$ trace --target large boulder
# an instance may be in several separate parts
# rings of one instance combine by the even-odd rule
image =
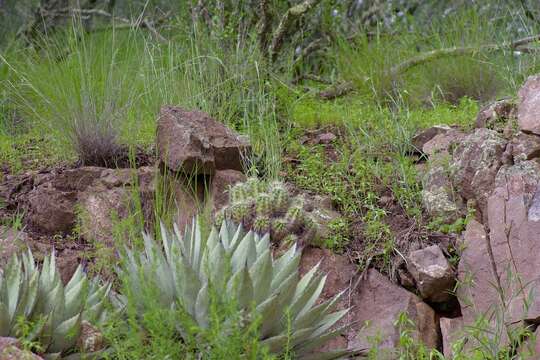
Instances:
[[[412,275],[422,298],[435,303],[445,302],[450,300],[452,291],[455,283],[455,275],[451,265],[445,257],[440,247],[436,245],[433,245],[422,249],[411,252],[408,257],[407,268]]]
[[[540,322],[540,291],[538,286],[540,278],[540,259],[536,254],[540,229],[540,165],[532,161],[525,161],[515,165],[502,167],[497,176],[494,190],[488,201],[487,208],[489,235],[481,224],[475,221],[470,222],[464,235],[464,246],[458,270],[461,285],[458,289],[458,295],[465,324],[471,324],[481,316],[491,317],[504,315],[508,324],[517,324],[521,322],[536,323]]]
[[[440,134],[444,134],[450,131],[452,128],[446,125],[435,125],[431,127],[420,131],[412,138],[411,142],[415,149],[420,152],[423,151],[423,146],[436,136]]]
[[[251,148],[247,141],[221,123],[215,120],[205,113],[200,111],[189,111],[179,107],[163,106],[160,112],[157,128],[157,148],[160,160],[167,168],[175,172],[181,172],[189,174],[213,174],[215,170],[226,169],[242,170],[242,157]]]
[[[405,314],[415,323],[410,335],[430,348],[436,348],[439,344],[438,322],[434,310],[414,294],[394,284],[375,269],[370,269],[358,285],[358,293],[353,295],[356,306],[353,319],[365,325],[354,340],[348,343],[350,348],[370,348],[375,340],[380,351],[390,350],[398,345],[400,337],[400,330],[396,323],[401,314]]]
[[[477,207],[484,219],[487,214],[487,200],[494,186],[495,177],[499,169],[503,163],[503,154],[506,147],[507,141],[499,136],[497,132],[489,129],[481,128],[464,138],[457,146],[453,153],[453,160],[451,166],[451,176],[454,185],[462,197],[467,200],[475,200]]]
[[[536,75],[528,78],[526,82],[518,92],[518,96],[520,101],[518,105],[518,115],[517,113],[519,127],[523,132],[537,134],[535,135],[540,135],[540,75]]]

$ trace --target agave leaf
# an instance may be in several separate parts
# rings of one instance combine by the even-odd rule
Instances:
[[[312,337],[319,337],[321,336],[333,326],[345,315],[349,312],[349,309],[344,309],[327,315],[319,321],[320,326],[319,326],[313,334]]]
[[[231,222],[231,226],[233,230],[234,228],[234,234],[232,238],[230,238],[230,245],[228,249],[226,248],[227,251],[231,253],[235,252],[240,243],[243,238],[243,233],[244,233],[243,229],[241,225],[238,225],[235,229],[233,224]]]
[[[286,333],[271,337],[266,339],[261,342],[261,345],[268,346],[269,351],[275,353],[281,353],[287,344],[288,343],[293,345],[309,337],[309,335],[313,332],[313,328],[307,328],[305,329],[301,329],[297,331],[290,335]]]
[[[253,233],[249,232],[240,242],[234,251],[231,258],[232,267],[232,271],[236,272],[240,269],[244,268],[247,264],[248,268],[255,261],[256,255],[256,249],[254,241]]]
[[[324,287],[326,276],[317,276],[310,282],[307,288],[300,294],[295,294],[295,297],[290,308],[291,314],[295,320],[297,316],[302,315],[309,310],[313,306],[320,295]]]
[[[339,327],[331,331],[325,333],[319,336],[315,336],[312,334],[305,342],[298,346],[294,348],[296,355],[302,355],[320,347],[329,340],[339,335],[344,333],[350,329],[356,323],[352,323]],[[354,353],[359,350],[350,350]]]
[[[257,256],[262,256],[260,255],[266,251],[266,250],[270,248],[270,235],[268,234],[263,235],[265,236],[260,237],[256,243]],[[257,237],[259,237],[258,234]]]
[[[268,247],[259,257],[255,263],[254,263],[249,272],[252,279],[253,279],[254,293],[254,299],[257,305],[267,298],[270,292],[273,273],[271,252]]]
[[[298,273],[293,273],[282,283],[275,293],[278,297],[278,304],[281,314],[283,314],[283,310],[290,302],[294,294],[298,279]],[[287,328],[287,318],[282,317],[280,318],[274,318],[276,317],[269,318],[272,325],[271,329],[269,331],[268,336],[272,336],[277,334]]]
[[[293,244],[289,249],[274,262],[274,269],[276,273],[282,270],[285,265],[287,264],[295,257],[297,249],[296,244]]]
[[[71,280],[70,282],[71,286],[69,290],[65,289],[65,306],[64,315],[66,318],[70,318],[81,312],[84,305],[85,298],[84,293],[87,289],[87,281],[85,277],[77,277],[81,280],[75,284],[71,284]]]
[[[192,248],[191,260],[192,266],[195,271],[200,272],[202,256],[204,251],[204,245],[200,229],[198,218],[193,218],[193,228],[192,241],[191,250]]]
[[[227,286],[227,293],[230,299],[236,299],[238,303],[239,308],[244,309],[248,308],[253,300],[253,286],[252,281],[249,275],[249,271],[245,265],[244,267],[236,272],[229,280]]]
[[[255,310],[260,316],[263,320],[260,330],[260,335],[262,339],[267,338],[270,334],[270,332],[275,325],[274,321],[270,321],[269,319],[273,319],[279,313],[280,309],[280,303],[279,298],[277,294],[270,297],[257,306]]]
[[[84,280],[85,278],[84,274],[82,270],[82,266],[78,264],[78,266],[65,288],[65,292],[68,293],[73,287],[77,286],[80,282]]]
[[[205,284],[198,293],[195,308],[195,319],[199,325],[203,328],[207,328],[209,324],[208,313],[209,303],[208,284]]]
[[[50,346],[48,352],[61,352],[74,347],[80,335],[81,327],[81,313],[75,316],[64,321],[57,326],[52,333],[52,338]]]
[[[181,298],[178,299],[190,314],[194,314],[195,310],[196,297],[202,285],[201,284],[198,274],[188,265],[182,262],[180,265],[182,270],[183,276],[181,283],[178,285],[180,289]]]
[[[10,334],[11,324],[11,319],[9,316],[9,314],[7,306],[2,302],[0,302],[0,336],[5,337],[10,335],[14,335],[15,334]]]
[[[272,281],[271,287],[273,290],[280,286],[281,283],[292,274],[297,273],[301,254],[296,252],[293,257],[285,263],[283,265],[281,268],[277,267],[279,269],[276,273],[276,266],[274,266],[274,277]]]
[[[22,277],[22,273],[20,264],[17,258],[14,255],[8,265],[5,283],[6,289],[7,299],[6,304],[8,308],[8,315],[10,319],[14,319],[16,315],[17,304],[18,304],[21,287]]]
[[[326,316],[327,312],[335,306],[335,304],[346,290],[344,290],[335,296],[331,299],[312,308],[308,311],[303,314],[298,316],[293,325],[298,328],[304,328],[309,326],[313,326],[318,320],[325,316]]]
[[[226,273],[229,269],[226,268],[225,250],[221,243],[217,243],[211,250],[208,254],[207,258],[208,266],[208,276],[212,284],[215,288],[220,289],[224,286],[225,282]]]

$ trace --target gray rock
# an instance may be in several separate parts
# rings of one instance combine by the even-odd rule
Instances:
[[[436,135],[443,134],[451,130],[452,128],[446,125],[436,125],[429,128],[420,131],[412,138],[411,142],[414,147],[417,151],[422,151],[425,144],[436,136]]]
[[[453,269],[441,250],[438,245],[433,245],[410,253],[407,262],[407,268],[415,280],[418,289],[422,298],[432,302],[444,302],[449,300],[455,283],[455,275]]]
[[[464,138],[462,142],[457,146],[453,153],[453,160],[450,168],[452,181],[456,189],[465,200],[475,200],[478,208],[485,221],[487,213],[487,200],[494,187],[495,177],[499,169],[502,165],[503,154],[506,147],[507,141],[499,136],[498,133],[492,130],[481,128]]]

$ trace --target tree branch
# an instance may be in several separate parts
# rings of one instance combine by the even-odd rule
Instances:
[[[444,57],[464,55],[487,51],[497,51],[505,49],[519,50],[519,47],[540,40],[540,34],[527,37],[508,43],[498,44],[489,44],[477,46],[465,47],[456,47],[439,49],[426,52],[411,58],[391,68],[389,74],[393,77],[395,77],[418,65]]]
[[[280,51],[283,45],[285,38],[291,30],[291,28],[295,21],[306,13],[312,8],[320,2],[320,0],[305,0],[303,2],[288,9],[281,19],[279,24],[273,35],[272,42],[269,49],[269,55],[272,62],[275,62]]]

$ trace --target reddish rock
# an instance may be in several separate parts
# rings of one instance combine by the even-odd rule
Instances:
[[[205,179],[192,179],[190,180],[186,179],[178,178],[171,181],[171,186],[173,187],[174,191],[173,197],[175,205],[177,208],[177,214],[175,222],[179,227],[179,229],[183,231],[186,225],[191,224],[195,216],[197,216],[204,207],[205,203],[205,192],[209,185],[205,183]]]
[[[414,147],[418,151],[422,151],[425,144],[435,137],[436,135],[443,134],[451,130],[452,128],[446,125],[436,125],[429,128],[420,131],[412,138],[411,142]]]
[[[451,176],[454,186],[462,197],[466,200],[475,200],[479,211],[485,222],[487,213],[487,199],[494,187],[495,177],[499,169],[502,165],[502,160],[506,145],[506,141],[498,135],[496,131],[482,128],[464,138],[458,145],[453,153],[453,160],[451,166]]]
[[[77,200],[77,191],[62,191],[57,189],[50,183],[45,183],[32,190],[28,195],[28,210],[25,218],[31,229],[38,232],[49,235],[62,234],[67,234],[71,232],[76,223],[75,204]]]
[[[423,153],[429,156],[432,156],[439,153],[448,154],[452,152],[451,147],[455,144],[459,143],[466,135],[461,131],[456,129],[450,129],[443,133],[438,134],[431,139],[423,145],[422,150]]]
[[[77,343],[79,348],[85,353],[91,353],[99,351],[105,349],[105,342],[103,334],[95,327],[87,321],[83,320],[81,324],[81,333]]]
[[[161,162],[169,169],[176,172],[182,171],[187,174],[213,174],[216,170],[227,169],[242,170],[242,157],[250,148],[249,143],[244,139],[221,123],[215,120],[205,113],[200,111],[189,111],[178,107],[164,106],[160,112],[157,129],[157,149]]]
[[[443,349],[443,353],[446,359],[452,359],[452,345],[462,338],[465,334],[464,333],[463,324],[463,320],[460,316],[459,318],[440,318],[440,324],[442,341]]]
[[[464,244],[458,271],[461,284],[458,289],[458,295],[465,324],[471,324],[481,315],[491,318],[505,316],[506,323],[515,325],[524,321],[536,323],[540,320],[540,291],[538,286],[540,277],[540,259],[536,254],[540,229],[540,165],[532,161],[525,161],[515,165],[502,167],[497,176],[493,193],[489,198],[487,211],[489,234],[489,239],[482,225],[474,221],[469,223],[464,236]],[[504,296],[501,300],[501,289]]]
[[[417,341],[421,341],[429,348],[437,348],[439,343],[438,324],[435,312],[416,295],[394,284],[376,270],[370,269],[367,273],[365,278],[361,280],[358,286],[358,293],[354,295],[356,305],[353,319],[365,325],[354,340],[348,343],[350,348],[370,348],[374,339],[379,339],[378,346],[381,350],[394,348],[399,344],[400,330],[395,324],[401,313],[407,314],[408,318],[414,322],[414,328],[411,334]]]
[[[407,262],[407,268],[415,280],[416,286],[420,293],[422,298],[432,302],[445,302],[450,300],[452,291],[455,283],[455,275],[453,269],[441,250],[438,245],[433,245],[410,253]]]
[[[82,237],[89,243],[95,242],[112,247],[114,244],[113,233],[115,221],[127,218],[130,201],[130,195],[128,190],[123,187],[118,187],[110,189],[97,188],[92,188],[78,195],[78,203],[79,209],[78,219],[80,222],[80,229]]]
[[[0,360],[43,360],[42,358],[28,351],[21,349],[21,345],[19,341],[14,338],[4,337],[0,337]]]
[[[508,120],[516,116],[517,108],[516,104],[508,99],[496,101],[485,106],[480,110],[477,116],[475,126],[477,128],[486,128],[499,131],[503,129],[507,124]]]
[[[65,250],[56,256],[56,264],[61,278],[64,285],[66,285],[72,277],[80,263],[79,258],[79,252],[72,250]]]
[[[315,143],[318,144],[328,144],[336,140],[337,139],[336,135],[330,132],[325,132],[327,133],[319,134],[317,137]]]
[[[518,105],[518,115],[517,113],[519,127],[523,132],[537,134],[535,135],[540,135],[540,76],[538,75],[528,77],[525,83],[519,91],[518,96],[520,101]]]
[[[237,183],[241,182],[245,182],[247,178],[243,173],[237,170],[217,170],[212,180],[211,194],[212,200],[212,208],[214,213],[219,210],[228,204],[229,200],[228,189]]]
[[[519,133],[514,137],[513,137],[509,144],[511,155],[515,163],[527,160],[535,159],[540,157],[540,136],[532,134]]]

